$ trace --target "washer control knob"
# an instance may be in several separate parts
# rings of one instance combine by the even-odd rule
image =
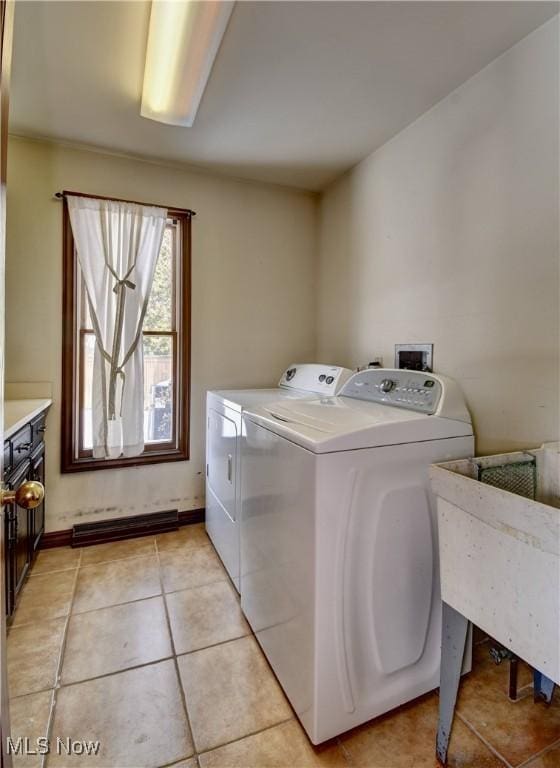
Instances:
[[[294,377],[296,373],[296,368],[291,368],[286,371],[286,379],[287,381],[291,381]]]
[[[329,385],[333,383],[334,381],[334,377],[332,376],[328,376],[326,379],[326,383]]]
[[[319,382],[324,382],[326,378],[326,375],[324,374],[320,374],[318,378]]]
[[[388,393],[394,388],[395,384],[395,382],[389,379],[383,379],[380,384],[380,388],[382,392],[387,393]]]

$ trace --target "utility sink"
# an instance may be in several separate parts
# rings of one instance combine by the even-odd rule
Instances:
[[[560,685],[560,443],[551,443],[534,450],[438,464],[430,468],[431,485],[437,498],[442,600],[555,683]],[[499,487],[489,483],[500,477]],[[528,490],[527,481],[533,479],[533,488]]]

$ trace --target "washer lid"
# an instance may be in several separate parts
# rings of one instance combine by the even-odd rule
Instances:
[[[311,393],[301,392],[296,390],[292,390],[279,388],[271,388],[269,389],[260,389],[214,390],[208,392],[208,399],[216,399],[222,404],[235,411],[240,412],[250,407],[255,407],[281,399],[312,398],[316,396]]]
[[[337,366],[305,363],[307,364],[293,364],[284,372],[277,388],[259,389],[246,389],[212,390],[207,392],[207,399],[217,398],[219,402],[231,409],[240,412],[250,407],[280,399],[311,398],[336,395],[353,374],[351,370]]]
[[[323,453],[455,437],[472,435],[471,425],[463,422],[403,409],[383,404],[368,402],[346,397],[333,397],[288,401],[274,401],[245,411],[246,417],[299,445],[317,453]]]

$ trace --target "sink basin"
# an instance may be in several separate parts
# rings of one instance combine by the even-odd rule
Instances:
[[[554,682],[560,685],[560,444],[546,444],[536,450],[433,465],[430,469],[431,484],[437,498],[442,600]],[[531,460],[535,471],[534,499],[480,481],[481,470],[499,467],[507,472],[508,466],[521,466]]]

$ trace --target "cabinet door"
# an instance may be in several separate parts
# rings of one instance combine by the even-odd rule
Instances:
[[[12,528],[11,532],[12,536],[8,546],[9,552],[8,559],[11,560],[14,596],[16,596],[22,584],[28,569],[30,561],[29,544],[29,511],[14,504],[8,506],[7,516],[11,522]],[[27,461],[8,479],[8,484],[11,489],[17,489],[21,484],[30,479],[31,471],[31,463]]]
[[[34,557],[39,547],[40,542],[45,526],[45,502],[43,501],[38,507],[29,510],[29,521],[30,535],[29,542],[31,559]],[[44,485],[45,481],[45,463],[44,442],[34,453],[31,460],[31,479],[39,482]]]
[[[15,607],[15,520],[13,504],[5,508],[5,516],[4,520],[5,528],[4,538],[5,546],[5,591],[6,613],[9,617],[13,612]]]

